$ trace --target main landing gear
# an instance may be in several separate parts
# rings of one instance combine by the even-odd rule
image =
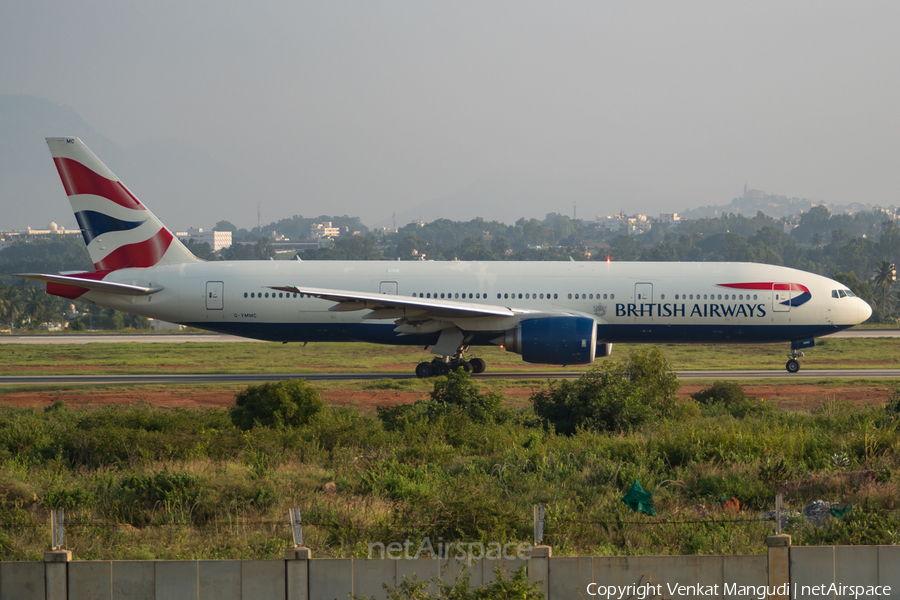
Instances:
[[[466,359],[461,353],[454,356],[436,357],[431,361],[422,362],[417,365],[415,371],[417,377],[424,378],[446,375],[450,372],[456,370],[461,367],[466,371],[478,374],[484,372],[486,368],[486,364],[483,359],[475,357]]]

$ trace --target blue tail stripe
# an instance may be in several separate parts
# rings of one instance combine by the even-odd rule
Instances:
[[[137,228],[146,221],[141,221],[133,222],[120,220],[105,214],[95,211],[85,210],[74,213],[80,228],[86,244],[89,244],[94,238],[107,233],[115,231],[125,231]]]

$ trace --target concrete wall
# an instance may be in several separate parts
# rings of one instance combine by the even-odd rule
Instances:
[[[803,586],[829,586],[833,583],[850,586],[891,586],[891,597],[900,597],[900,546],[838,546],[834,547],[790,547],[791,586],[798,585],[798,598]],[[834,597],[833,593],[826,597]]]
[[[252,561],[71,561],[49,555],[45,562],[0,562],[0,600],[346,600],[352,593],[381,599],[387,597],[382,585],[396,586],[404,577],[427,581],[436,576],[446,582],[455,582],[466,566],[458,559],[383,560],[379,559],[301,559]],[[891,585],[893,596],[900,596],[900,547],[888,546],[824,547],[789,547],[789,537],[784,545],[770,548],[769,555],[606,557],[537,557],[527,560],[475,561],[469,568],[470,582],[474,587],[494,580],[496,566],[509,574],[525,565],[531,582],[542,580],[541,587],[549,600],[589,599],[588,584],[627,586],[645,584],[661,585],[664,598],[757,598],[761,587],[790,581],[791,585]],[[669,586],[704,586],[704,594],[686,587],[674,593]],[[743,589],[743,593],[725,595],[725,583]]]

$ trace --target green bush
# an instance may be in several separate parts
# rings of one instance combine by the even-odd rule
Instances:
[[[725,381],[716,381],[709,387],[692,394],[691,398],[706,408],[703,413],[711,416],[723,412],[737,418],[743,418],[749,415],[760,415],[772,412],[772,407],[763,400],[746,396],[743,387],[736,383]]]
[[[377,407],[377,414],[386,429],[390,431],[402,431],[412,424],[425,421],[431,422],[454,413],[458,413],[477,423],[504,423],[511,417],[511,413],[502,407],[502,394],[495,392],[482,393],[470,378],[470,373],[460,368],[446,376],[437,378],[434,382],[430,399],[418,401],[410,405],[400,405],[392,407]]]
[[[284,381],[272,382],[247,387],[236,396],[235,405],[229,410],[233,424],[243,430],[249,430],[256,426],[265,426],[279,428],[293,428],[309,424],[314,415],[322,411],[325,405],[317,389],[303,379],[293,379]]]
[[[458,408],[474,421],[482,423],[503,420],[505,416],[501,408],[502,394],[495,392],[480,393],[476,384],[470,378],[470,373],[461,368],[451,372],[447,376],[437,378],[434,383],[431,398],[434,403],[442,409],[451,408]]]
[[[691,395],[691,398],[703,405],[716,404],[732,405],[744,401],[746,397],[743,387],[736,383],[729,381],[715,381],[712,385]]]
[[[532,395],[531,400],[535,412],[545,423],[553,425],[557,432],[569,435],[574,433],[579,427],[604,431],[622,431],[637,428],[655,419],[669,417],[677,405],[677,378],[660,352],[655,349],[633,351],[623,365],[616,365],[606,360],[601,367],[588,370],[579,380],[551,383],[549,389],[540,391]]]

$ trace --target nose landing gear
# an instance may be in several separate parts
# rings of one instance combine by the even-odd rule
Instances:
[[[800,340],[791,342],[791,351],[789,355],[789,358],[785,366],[787,371],[790,373],[797,373],[800,369],[800,364],[797,358],[804,357],[804,353],[799,350],[803,348],[815,347],[815,341],[812,337],[808,339]]]

